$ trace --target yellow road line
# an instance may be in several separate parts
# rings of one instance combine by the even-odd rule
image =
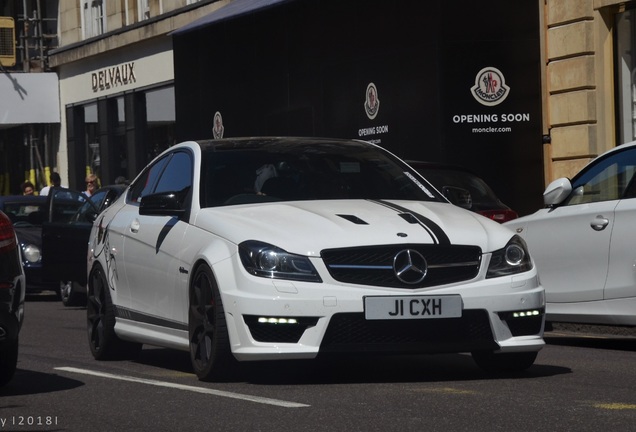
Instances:
[[[614,403],[598,403],[594,404],[595,409],[596,408],[608,410],[636,410],[636,404]]]

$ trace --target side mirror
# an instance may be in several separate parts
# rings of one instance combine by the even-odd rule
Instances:
[[[565,178],[560,178],[550,183],[543,194],[544,202],[545,206],[552,206],[557,205],[561,203],[571,194],[572,190],[572,185],[569,179]]]
[[[142,197],[139,211],[140,215],[163,216],[175,216],[179,217],[185,214],[185,210],[183,205],[182,194],[178,192],[167,192],[163,193],[160,193],[148,195]]]
[[[469,191],[465,189],[459,187],[449,186],[443,186],[442,191],[443,195],[453,204],[462,208],[471,210],[472,206],[472,197]]]

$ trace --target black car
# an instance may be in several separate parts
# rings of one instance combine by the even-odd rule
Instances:
[[[0,211],[0,386],[4,385],[10,381],[14,374],[17,366],[19,334],[24,316],[25,280],[24,272],[21,262],[17,239],[11,220],[7,215]]]
[[[16,233],[21,251],[22,263],[26,277],[27,285],[25,290],[29,293],[36,293],[50,290],[59,291],[59,281],[48,277],[44,274],[42,266],[42,225],[48,219],[47,196],[30,196],[14,195],[12,196],[0,196],[0,208],[11,220]]]
[[[410,165],[420,173],[452,203],[459,206],[478,213],[500,223],[506,222],[517,218],[518,214],[500,200],[488,184],[475,173],[461,166],[437,163],[416,161],[407,161]]]
[[[43,269],[46,276],[59,281],[59,293],[64,306],[80,306],[86,303],[86,262],[88,238],[93,222],[99,213],[112,204],[122,193],[127,185],[109,185],[98,189],[89,199],[81,192],[63,188],[54,188],[49,192],[47,204],[49,216],[42,229],[42,241]]]

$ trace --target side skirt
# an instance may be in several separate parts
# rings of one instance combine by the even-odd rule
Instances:
[[[115,325],[115,332],[121,339],[151,345],[180,350],[189,351],[189,337],[187,324],[167,320],[154,316],[147,315],[119,307],[115,307],[116,324]]]

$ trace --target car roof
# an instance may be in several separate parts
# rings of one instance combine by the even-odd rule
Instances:
[[[370,143],[362,141],[337,138],[305,137],[242,137],[240,138],[232,138],[199,140],[193,141],[201,146],[202,150],[217,150],[266,149],[269,147],[279,147],[284,146],[291,149],[296,148],[302,148],[308,146],[322,144],[333,144],[344,145],[362,148],[369,147],[378,147]]]

